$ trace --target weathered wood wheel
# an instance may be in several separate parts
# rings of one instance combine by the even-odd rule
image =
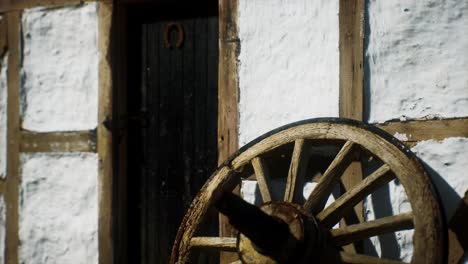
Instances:
[[[262,136],[245,146],[218,168],[195,198],[180,227],[172,252],[171,263],[191,263],[191,251],[212,249],[237,252],[240,260],[233,263],[403,263],[399,260],[385,259],[359,252],[345,250],[344,246],[370,237],[414,228],[412,263],[443,263],[445,256],[445,240],[444,225],[437,197],[429,178],[413,153],[395,138],[376,128],[356,121],[333,118],[306,120],[281,127]],[[351,225],[344,225],[334,228],[347,214],[351,214],[355,205],[362,201],[379,188],[393,180],[397,180],[404,188],[412,210],[405,212]],[[340,178],[351,162],[362,161],[364,156],[378,165],[362,181],[340,195],[326,207],[326,201],[340,182]],[[201,234],[200,228],[208,211],[214,208],[226,215],[239,232],[238,237],[214,237]],[[264,203],[258,207],[245,202],[231,192],[241,179],[247,178],[252,175],[256,180]],[[336,153],[323,173],[316,178],[316,186],[307,197],[302,196],[304,183],[312,181],[312,167],[321,161],[314,161],[316,151],[326,151],[336,145]],[[285,188],[283,197],[276,197],[270,184],[272,179],[285,177]],[[289,161],[285,171],[278,166],[281,157]]]

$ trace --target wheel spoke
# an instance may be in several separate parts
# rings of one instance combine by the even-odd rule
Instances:
[[[190,246],[193,248],[214,249],[225,251],[236,251],[236,247],[237,239],[234,237],[193,237],[190,242]]]
[[[268,202],[272,200],[270,191],[269,187],[270,183],[270,179],[268,169],[263,159],[259,157],[254,157],[251,162],[255,173],[258,185],[263,201],[264,202]]]
[[[303,207],[307,210],[312,210],[314,214],[320,212],[323,208],[328,198],[334,187],[336,182],[348,166],[351,161],[353,157],[353,151],[354,145],[351,141],[347,141],[341,149],[335,158],[322,176],[319,180],[316,186],[308,198]]]
[[[202,192],[196,197],[188,211],[186,217],[192,217],[190,224],[185,226],[184,233],[177,237],[175,247],[179,249],[178,251],[173,251],[171,257],[173,259],[183,263],[187,261],[190,251],[190,242],[193,235],[203,219],[203,217],[210,206],[220,198],[223,192],[223,188],[215,188],[219,186],[223,186],[225,190],[230,190],[239,183],[239,178],[233,175],[235,172],[227,167],[223,167],[216,172],[218,176],[212,180],[211,185],[205,185]]]
[[[399,215],[386,217],[371,221],[353,225],[351,225],[336,229],[332,229],[330,232],[333,240],[336,245],[340,246],[344,245],[370,237],[392,232],[403,230],[412,229],[413,227],[413,213],[405,213]]]
[[[387,259],[383,259],[376,257],[359,254],[353,254],[342,252],[340,252],[340,255],[342,263],[357,264],[401,264],[405,263],[405,262],[394,260]]]
[[[297,139],[295,143],[290,165],[284,197],[284,201],[291,202],[298,200],[302,195],[302,190],[301,188],[304,184],[304,180],[307,169],[307,162],[309,157],[306,152],[307,147],[304,139]]]
[[[336,224],[342,217],[344,213],[353,208],[358,202],[363,200],[365,196],[368,195],[381,186],[389,182],[394,178],[394,174],[390,173],[390,169],[388,165],[384,164],[378,169],[353,188],[345,193],[336,200],[331,204],[324,210],[317,215],[317,217],[325,226],[330,227]]]

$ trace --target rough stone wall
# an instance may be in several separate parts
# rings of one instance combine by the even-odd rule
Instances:
[[[259,0],[240,0],[238,17],[240,45],[239,68],[240,101],[239,105],[240,119],[239,130],[240,144],[243,145],[261,134],[286,123],[313,117],[338,116],[338,73],[339,69],[338,44],[338,1],[280,0],[263,1]]]

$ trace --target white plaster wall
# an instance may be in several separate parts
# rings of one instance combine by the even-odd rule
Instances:
[[[364,199],[364,219],[368,221],[412,211],[411,205],[405,192],[404,188],[397,180],[393,180],[387,185],[380,188]],[[374,237],[372,237],[368,240],[364,241],[364,249],[367,254],[379,256],[385,258],[402,260],[406,262],[410,262],[413,254],[413,238],[414,230],[405,230]]]
[[[239,67],[239,78],[240,94],[239,111],[240,115],[239,134],[240,145],[243,145],[263,133],[282,125],[295,121],[310,118],[338,115],[339,56],[338,51],[338,1],[322,0],[313,1],[305,0],[239,0],[238,19],[240,44]]]
[[[439,142],[432,140],[419,142],[415,147],[411,148],[424,163],[426,169],[430,174],[440,193],[440,197],[443,203],[447,219],[448,221],[453,215],[460,200],[468,189],[468,138],[455,137],[445,139]]]
[[[22,17],[23,46],[24,44],[21,90],[22,125],[24,129],[39,131],[62,131],[94,129],[97,124],[98,78],[98,63],[99,59],[97,34],[98,30],[97,13],[97,3],[92,2],[78,5],[56,8],[36,8],[25,10]]]
[[[365,73],[368,79],[367,88],[370,94],[369,103],[369,122],[382,122],[393,119],[403,118],[420,118],[428,116],[449,117],[455,117],[468,116],[468,33],[468,1],[450,0],[442,1],[434,0],[426,1],[412,0],[408,1],[396,0],[369,0],[366,11],[368,15],[366,34],[367,46],[365,53]]]
[[[468,188],[468,142],[468,138],[448,138],[441,141],[428,140],[420,142],[411,149],[422,161],[426,170],[429,174],[439,193],[447,222],[451,219],[465,192]],[[393,180],[386,188],[382,188],[365,199],[365,220],[371,220],[390,215],[394,215],[410,211],[411,207],[403,187]],[[410,261],[413,253],[413,230],[409,230],[377,237],[372,237],[366,245],[366,250],[368,254],[374,254],[391,258],[399,258],[405,261]],[[468,255],[464,261],[466,261],[461,263],[468,263]]]
[[[81,263],[85,264],[98,262],[98,199],[97,195],[98,173],[98,161],[97,154],[91,153],[37,153],[37,154],[21,154],[21,172],[19,220],[19,232],[20,244],[19,253],[20,263]]]
[[[8,54],[5,54],[0,60],[0,178],[6,178],[6,169],[7,149],[6,147],[7,143],[7,64]]]
[[[6,206],[5,201],[3,196],[4,195],[0,196],[0,263],[5,263],[5,251],[6,239],[5,241],[6,235]]]
[[[368,0],[366,7],[367,14],[365,62],[367,114],[369,122],[383,122],[394,119],[446,118],[468,116],[468,35],[465,33],[468,27],[468,2],[455,0],[439,1],[410,1],[392,0],[384,1]],[[423,162],[439,192],[447,219],[449,220],[468,187],[468,138],[449,138],[439,142],[430,140],[418,143],[412,149]],[[372,245],[368,245],[367,249],[381,255],[409,260],[412,255],[412,231],[397,232],[396,237],[384,236],[372,239]],[[407,200],[402,188],[392,182],[386,192],[366,200],[366,217],[372,220],[378,210],[385,207],[390,200],[390,211],[396,214],[407,209]],[[405,141],[409,136],[398,132],[394,136]]]

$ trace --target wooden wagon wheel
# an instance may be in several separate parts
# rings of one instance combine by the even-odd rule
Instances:
[[[414,228],[412,263],[443,263],[445,259],[445,240],[444,225],[437,197],[429,178],[413,153],[395,138],[376,128],[356,121],[333,118],[305,120],[279,128],[264,135],[245,146],[218,168],[195,198],[180,227],[172,252],[171,263],[190,263],[190,251],[212,249],[238,252],[240,260],[233,263],[403,263],[398,260],[386,259],[343,250],[343,246],[369,237]],[[385,185],[395,178],[403,186],[411,206],[411,211],[351,225],[332,228],[357,204],[380,187]],[[333,190],[339,184],[341,176],[351,162],[364,156],[375,159],[378,166],[363,181],[343,193],[330,205],[324,206]],[[212,207],[229,217],[231,224],[241,231],[238,237],[210,237],[200,233],[200,227],[206,214]],[[337,146],[339,151],[320,177],[310,195],[304,198],[302,194],[304,184],[311,180],[310,164],[314,163],[310,149],[320,149],[320,146]],[[254,173],[264,203],[259,208],[249,204],[231,193],[240,180]],[[283,174],[286,184],[284,195],[278,202],[271,189],[270,180]],[[290,151],[289,168],[285,171],[270,168],[277,162],[280,151]]]

